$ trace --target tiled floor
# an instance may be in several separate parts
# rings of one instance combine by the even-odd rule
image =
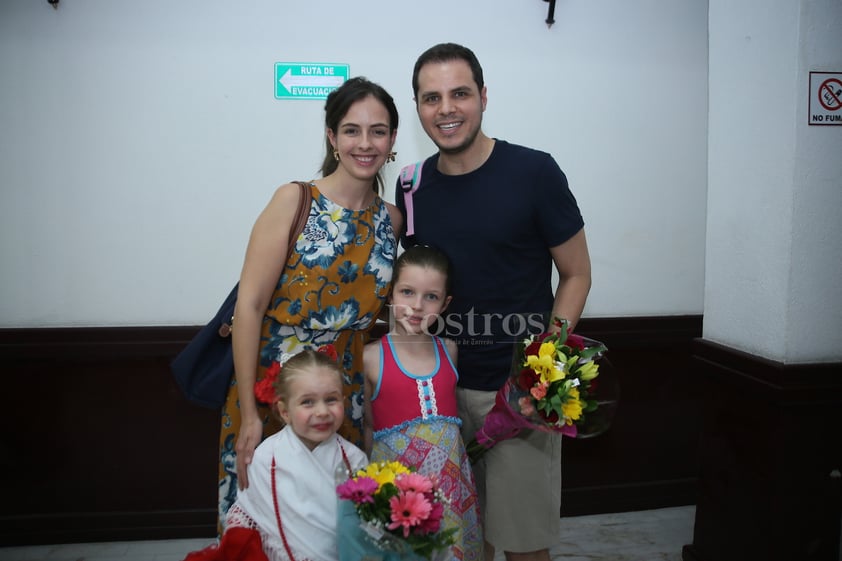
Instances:
[[[551,559],[561,561],[681,561],[682,546],[692,543],[695,514],[695,505],[646,511],[565,518],[561,519],[560,541],[551,551]],[[495,561],[504,557],[496,556]]]
[[[695,507],[689,506],[636,512],[561,518],[560,542],[551,551],[552,559],[560,561],[681,561],[681,547],[692,542]],[[0,548],[0,561],[182,561],[187,552],[203,548],[214,540],[208,539],[183,539],[175,540],[56,545]],[[505,559],[499,552],[494,561]]]

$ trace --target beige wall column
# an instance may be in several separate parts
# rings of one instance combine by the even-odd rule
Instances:
[[[842,181],[842,125],[810,125],[809,106],[818,102],[810,87],[810,72],[842,73],[842,4],[837,0],[709,0],[709,91],[708,194],[703,337],[695,348],[696,377],[703,393],[704,418],[699,450],[699,486],[693,542],[684,548],[684,561],[839,560],[842,452]]]

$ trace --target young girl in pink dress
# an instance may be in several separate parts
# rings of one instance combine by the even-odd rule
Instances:
[[[452,559],[478,561],[482,558],[482,537],[475,484],[460,431],[461,422],[458,417],[455,394],[457,379],[455,342],[432,335],[442,323],[438,318],[450,302],[449,287],[450,265],[445,255],[428,246],[416,246],[401,253],[394,267],[392,294],[390,298],[392,312],[390,333],[365,347],[363,361],[365,381],[366,439],[371,461],[398,461],[426,475],[437,477],[450,502],[445,514],[444,528],[457,527],[456,543],[451,549]]]

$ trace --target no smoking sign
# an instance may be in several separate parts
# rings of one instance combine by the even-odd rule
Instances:
[[[808,121],[809,125],[842,125],[842,73],[810,72],[810,81],[809,112]]]

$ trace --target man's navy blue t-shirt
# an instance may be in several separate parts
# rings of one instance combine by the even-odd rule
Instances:
[[[544,152],[496,140],[492,154],[481,167],[467,174],[455,176],[444,175],[437,170],[438,153],[425,161],[420,186],[413,196],[415,236],[401,240],[404,247],[423,243],[441,249],[450,259],[452,266],[453,299],[437,328],[439,335],[454,339],[459,346],[458,367],[460,387],[496,392],[509,375],[514,346],[528,333],[541,332],[553,304],[552,276],[553,264],[549,249],[565,242],[585,226],[576,201],[569,189],[566,177],[553,158]],[[399,209],[405,214],[403,195],[399,181],[395,199]]]

